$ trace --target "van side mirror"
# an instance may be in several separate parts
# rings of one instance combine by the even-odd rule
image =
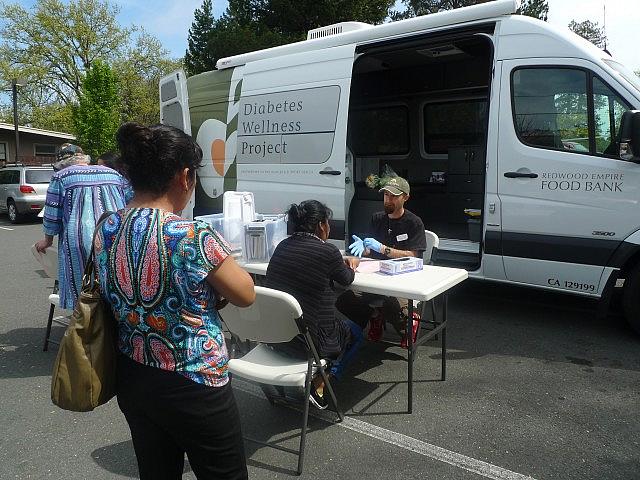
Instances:
[[[640,163],[640,110],[624,111],[621,121],[620,138],[620,146],[619,155],[621,159],[634,162],[635,163]]]

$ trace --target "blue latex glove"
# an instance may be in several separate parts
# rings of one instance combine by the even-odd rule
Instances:
[[[363,240],[364,247],[382,254],[382,244],[374,238],[368,237]]]
[[[352,235],[354,242],[348,246],[351,253],[352,254],[361,257],[365,249],[362,238],[361,240],[357,235]]]

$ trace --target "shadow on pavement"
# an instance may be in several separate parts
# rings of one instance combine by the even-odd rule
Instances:
[[[23,378],[50,375],[55,361],[58,346],[50,343],[48,352],[42,352],[45,332],[44,324],[42,328],[19,328],[0,334],[0,378]],[[58,341],[64,334],[64,326],[53,326],[51,334],[51,338]]]

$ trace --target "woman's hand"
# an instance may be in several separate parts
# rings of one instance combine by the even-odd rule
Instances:
[[[344,257],[344,261],[347,266],[354,271],[356,270],[359,265],[360,261],[360,259],[356,257]]]
[[[52,246],[53,242],[53,241],[52,237],[48,236],[44,236],[46,237],[42,239],[35,244],[35,247],[38,252],[44,254],[46,253],[46,249]]]

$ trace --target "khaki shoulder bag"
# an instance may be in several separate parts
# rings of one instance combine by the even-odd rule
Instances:
[[[116,362],[116,324],[110,305],[102,300],[99,288],[94,260],[94,242],[84,270],[81,290],[72,315],[70,323],[60,344],[52,375],[51,396],[53,403],[63,409],[83,412],[92,410],[110,400],[115,394]],[[95,228],[97,232],[107,218],[112,212],[104,212]]]

